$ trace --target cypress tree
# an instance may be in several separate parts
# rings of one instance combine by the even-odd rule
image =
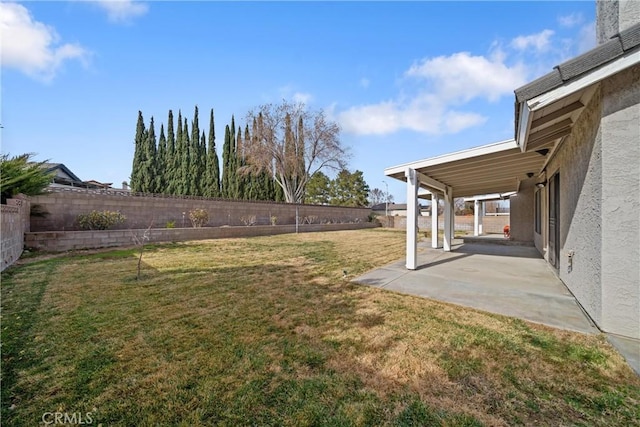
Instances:
[[[209,197],[220,197],[220,175],[219,162],[215,142],[215,136],[214,113],[211,108],[210,117],[209,135],[206,161],[205,180],[206,185],[202,195]]]
[[[198,157],[196,181],[197,181],[197,186],[198,196],[203,196],[205,187],[204,176],[206,157],[206,138],[205,133],[203,130],[199,139],[198,150],[197,157]],[[203,146],[205,148],[203,151]]]
[[[140,188],[142,192],[153,193],[156,191],[156,140],[154,128],[154,119],[151,117],[149,129],[145,136],[144,158],[140,170]]]
[[[167,170],[165,174],[167,180],[166,184],[167,188],[167,194],[176,194],[176,186],[178,165],[177,158],[180,159],[176,154],[176,144],[174,131],[173,114],[172,110],[169,110],[168,116],[167,135],[167,157],[166,166]]]
[[[174,194],[179,195],[184,195],[183,189],[184,176],[182,163],[185,150],[183,134],[182,119],[181,112],[179,109],[178,120],[178,125],[176,133],[176,156],[175,163],[176,167],[174,171]]]
[[[161,124],[160,135],[158,145],[158,149],[156,165],[156,192],[163,194],[167,193],[166,185],[168,177],[167,176],[167,164],[168,160],[167,149],[167,142],[164,131],[164,126],[165,125]]]
[[[235,181],[236,185],[235,192],[236,192],[235,197],[237,199],[245,199],[245,189],[244,176],[241,169],[239,169],[243,166],[242,151],[242,131],[239,126],[236,140],[235,161]]]
[[[234,199],[238,199],[237,188],[237,156],[236,143],[235,122],[234,115],[232,115],[230,130],[231,131],[230,140],[229,171],[229,198]]]
[[[283,188],[273,179],[272,178],[271,183],[273,187],[273,191],[274,195],[272,200],[276,201],[277,202],[285,202],[285,196]]]
[[[181,195],[190,195],[190,162],[191,158],[190,151],[191,151],[189,133],[188,126],[188,122],[186,118],[184,118],[184,123],[182,133],[182,146],[184,151],[182,153],[182,161],[181,168],[182,172],[181,189]]]
[[[189,185],[189,195],[197,196],[201,195],[201,171],[200,162],[204,159],[201,157],[200,146],[199,115],[198,108],[196,104],[194,114],[194,118],[192,122],[192,131],[189,160],[190,158],[188,179]]]
[[[254,171],[250,171],[248,172],[243,172],[242,176],[243,180],[243,199],[254,200],[258,199],[257,188],[256,175]],[[245,127],[244,136],[244,141],[242,146],[241,159],[241,166],[243,167],[247,165],[246,160],[245,151],[251,142],[248,123]]]
[[[140,173],[141,167],[144,157],[144,145],[145,143],[144,138],[146,132],[142,113],[140,110],[138,114],[135,139],[134,155],[130,180],[130,187],[132,191],[139,192],[140,191]]]
[[[200,191],[200,195],[203,195],[204,189],[204,179],[206,171],[207,149],[206,137],[203,129],[201,135],[199,147],[199,155],[198,174],[198,178]]]
[[[225,125],[225,138],[223,146],[223,155],[222,153],[223,160],[222,183],[221,189],[222,197],[230,198],[230,186],[229,181],[230,167],[231,145],[231,139],[229,125]]]

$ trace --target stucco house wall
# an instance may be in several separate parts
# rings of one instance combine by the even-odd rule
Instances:
[[[637,65],[614,76],[602,84],[603,108],[600,130],[602,142],[602,259],[602,329],[624,335],[640,338],[640,136],[640,65]]]
[[[560,173],[560,254],[558,275],[576,297],[582,306],[602,330],[640,339],[640,196],[640,130],[637,125],[640,121],[640,66],[634,66],[602,82],[574,126],[572,132],[557,150],[546,169],[546,176],[548,180],[556,173]],[[536,247],[548,258],[544,229],[542,235],[535,236]],[[543,224],[547,221],[548,206],[543,203]],[[543,191],[543,200],[548,201],[547,186]]]
[[[601,164],[601,138],[599,130],[599,124],[602,108],[601,95],[598,89],[574,126],[572,132],[561,145],[546,168],[547,180],[558,172],[560,177],[560,253],[558,274],[590,316],[598,325],[602,326],[601,285],[601,218],[600,209],[602,193],[601,188],[602,169]],[[570,271],[568,252],[573,251]],[[543,197],[548,201],[548,184]],[[548,217],[548,203],[545,212],[545,224]],[[545,256],[548,261],[550,255],[546,253]]]
[[[511,240],[523,242],[534,242],[534,193],[536,178],[531,178],[520,183],[520,189],[516,195],[510,198],[510,236]]]
[[[540,225],[539,232],[536,232],[535,227],[535,221],[533,225],[534,229],[533,235],[534,237],[534,245],[545,259],[548,260],[547,251],[547,228],[548,228],[546,211],[548,213],[547,193],[545,187],[534,189],[534,202],[536,192],[540,193]],[[535,220],[535,204],[534,206],[534,222]]]

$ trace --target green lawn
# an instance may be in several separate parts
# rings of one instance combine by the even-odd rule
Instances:
[[[548,425],[640,425],[640,380],[601,336],[587,336],[553,329],[510,318],[348,283],[354,276],[404,256],[404,232],[378,229],[207,241],[149,247],[144,253],[141,280],[136,282],[136,250],[121,250],[40,260],[9,269],[2,276],[2,378],[2,426],[41,426],[44,412],[90,414],[93,425],[113,426],[180,425],[449,425],[453,426]]]

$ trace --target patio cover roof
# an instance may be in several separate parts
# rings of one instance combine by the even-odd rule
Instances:
[[[452,187],[453,197],[471,197],[479,194],[498,193],[505,193],[518,191],[520,182],[539,173],[543,166],[552,144],[537,147],[538,151],[522,152],[514,139],[504,141],[392,167],[385,169],[385,175],[401,180],[406,181],[405,170],[410,167],[418,172],[418,178],[420,187],[436,193],[443,193],[443,186]]]

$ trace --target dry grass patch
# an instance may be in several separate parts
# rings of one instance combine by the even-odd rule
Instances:
[[[404,256],[404,233],[385,230],[365,230],[208,241],[156,246],[145,251],[142,281],[135,281],[137,257],[134,249],[43,261],[10,269],[2,278],[2,420],[9,425],[34,425],[46,411],[91,412],[95,421],[107,425],[517,425],[639,425],[640,381],[602,337],[568,333],[513,319],[349,283],[351,278]]]

